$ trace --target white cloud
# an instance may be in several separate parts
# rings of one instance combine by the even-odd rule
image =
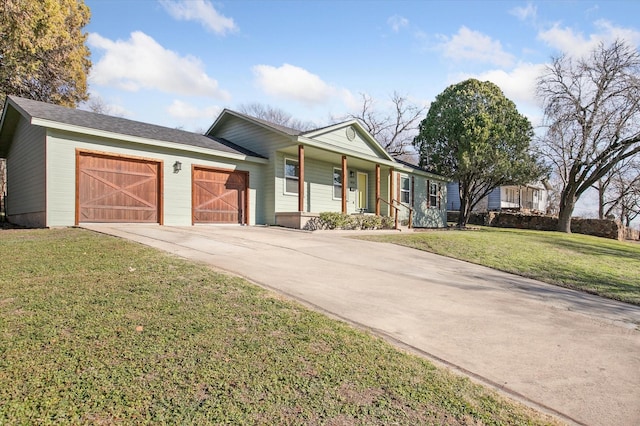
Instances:
[[[532,4],[533,3],[528,3],[526,7],[516,7],[510,10],[510,13],[515,16],[522,21],[531,20],[535,20],[537,16],[537,7]]]
[[[611,22],[604,20],[594,22],[597,32],[586,37],[585,35],[568,27],[561,27],[560,23],[555,23],[551,28],[539,32],[537,37],[549,46],[562,52],[576,57],[586,55],[596,47],[600,43],[608,44],[617,39],[622,39],[634,46],[640,45],[640,31],[629,28],[616,27]]]
[[[444,50],[444,56],[455,60],[464,61],[469,60],[478,62],[489,63],[500,66],[510,66],[514,59],[512,55],[504,51],[500,42],[492,39],[488,36],[477,31],[471,30],[463,26],[456,34],[451,37],[440,35],[439,38],[444,41],[440,45],[440,49]]]
[[[181,56],[175,52],[166,49],[149,36],[141,32],[133,32],[130,39],[125,41],[113,41],[103,37],[96,33],[91,33],[88,38],[88,45],[96,51],[104,51],[104,54],[92,67],[89,79],[91,83],[104,86],[114,86],[127,91],[137,91],[141,89],[151,89],[173,94],[203,96],[226,100],[230,98],[229,94],[218,87],[218,82],[206,74],[200,60],[191,56]]]
[[[174,18],[179,20],[194,21],[198,22],[203,25],[206,29],[221,35],[225,35],[226,33],[235,31],[238,29],[233,19],[224,16],[219,13],[209,1],[203,0],[176,1],[168,0],[158,0],[164,9]]]
[[[516,103],[520,112],[528,117],[534,126],[540,125],[541,119],[541,110],[536,95],[536,85],[537,79],[544,70],[545,64],[520,63],[512,71],[507,71],[499,69],[491,70],[478,74],[470,75],[472,74],[458,75],[454,76],[454,80],[457,82],[470,78],[475,78],[481,81],[490,81],[499,86],[502,90],[506,97]]]
[[[593,38],[590,40],[585,39],[582,33],[576,33],[573,29],[566,27],[560,27],[560,25],[556,23],[549,29],[538,33],[538,38],[544,42],[549,46],[562,52],[575,54],[579,56],[587,52],[597,45],[598,41]]]
[[[408,26],[409,22],[409,20],[403,17],[398,15],[394,15],[394,16],[389,17],[387,21],[388,24],[394,32],[398,32],[403,28]]]
[[[297,101],[309,105],[325,103],[335,96],[345,97],[342,91],[326,83],[318,76],[302,68],[288,64],[284,64],[278,68],[267,65],[257,65],[253,67],[253,71],[256,78],[257,85],[267,94],[277,97]]]
[[[213,106],[202,108],[197,107],[180,100],[174,100],[170,106],[167,109],[168,114],[173,117],[179,119],[195,120],[204,119],[209,119],[212,123],[222,110],[222,108],[218,106]]]
[[[545,64],[521,63],[512,70],[508,72],[503,70],[490,70],[479,75],[480,79],[492,81],[500,87],[508,98],[520,103],[521,102],[534,105],[537,104],[535,96],[537,79],[543,72],[545,68]]]
[[[640,43],[640,31],[635,29],[629,28],[616,27],[610,22],[606,20],[599,20],[595,22],[596,29],[597,27],[600,30],[604,37],[605,41],[611,42],[616,39],[620,39],[624,40],[637,47]]]

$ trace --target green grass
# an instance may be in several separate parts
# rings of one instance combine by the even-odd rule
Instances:
[[[493,268],[565,287],[577,289],[633,304],[640,305],[640,244],[612,240],[577,234],[568,234],[553,232],[481,227],[479,230],[436,232],[418,232],[406,235],[363,236],[364,239],[394,243],[487,266]]]
[[[286,300],[235,277],[219,274],[206,267],[133,243],[78,229],[0,231],[0,249],[5,256],[0,277],[0,424],[408,424],[547,424],[550,419],[416,356],[399,351],[385,341]]]

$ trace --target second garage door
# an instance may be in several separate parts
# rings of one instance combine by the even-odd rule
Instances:
[[[247,196],[248,172],[221,170],[201,167],[193,167],[193,187],[192,191],[193,209],[193,223],[212,223],[235,224],[248,224],[248,201]]]

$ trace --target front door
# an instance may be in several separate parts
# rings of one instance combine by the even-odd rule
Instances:
[[[357,172],[357,187],[356,208],[360,211],[366,211],[368,208],[368,174],[364,173]]]

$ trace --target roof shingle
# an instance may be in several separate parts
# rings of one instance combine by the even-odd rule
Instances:
[[[60,106],[13,96],[7,97],[31,117],[87,128],[119,134],[166,142],[171,142],[219,151],[227,153],[245,155],[262,158],[264,157],[241,147],[225,139],[141,122],[92,112]]]

